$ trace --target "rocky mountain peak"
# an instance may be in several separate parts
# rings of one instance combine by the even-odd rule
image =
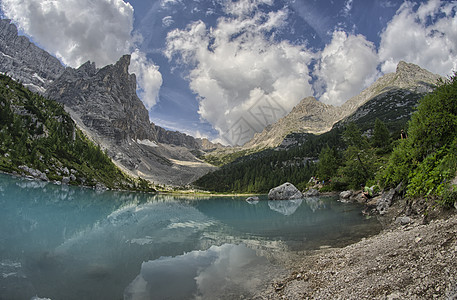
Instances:
[[[253,139],[244,145],[243,148],[247,149],[271,147],[276,147],[282,142],[287,134],[292,133],[308,133],[319,134],[330,130],[334,124],[355,113],[358,109],[369,101],[383,94],[399,90],[409,93],[421,94],[430,92],[441,76],[430,72],[416,65],[402,61],[398,65],[395,73],[385,74],[370,86],[357,95],[345,102],[342,106],[338,107],[327,105],[317,100],[313,97],[304,98],[300,103],[295,106],[289,114],[267,127],[260,133],[255,135]]]
[[[136,76],[128,74],[128,68],[130,61],[130,55],[125,55],[116,63],[97,70],[94,63],[87,62],[77,69],[67,68],[62,76],[58,79],[48,88],[46,95],[51,98],[64,104],[76,120],[81,120],[83,126],[94,129],[97,134],[106,138],[112,139],[119,143],[124,143],[134,139],[145,139],[154,140],[154,136],[150,129],[149,115],[143,104],[136,94]]]
[[[21,82],[32,91],[43,94],[50,84],[63,73],[65,68],[61,65],[60,61],[45,51],[39,48],[29,41],[29,39],[23,36],[18,36],[18,31],[16,26],[9,20],[3,18],[0,22],[0,72],[5,73],[16,80]]]
[[[433,89],[433,85],[437,83],[438,79],[442,78],[440,75],[434,74],[414,64],[400,61],[397,66],[394,79],[395,82],[399,88],[406,88],[418,92],[428,92]]]

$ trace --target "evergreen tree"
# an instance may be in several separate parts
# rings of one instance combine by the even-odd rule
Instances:
[[[339,165],[339,161],[337,153],[335,149],[329,147],[327,144],[322,150],[319,156],[319,162],[317,168],[317,175],[319,179],[327,181],[328,180],[336,175]]]
[[[381,151],[379,152],[386,152],[390,150],[390,134],[388,129],[384,122],[383,122],[378,118],[376,118],[374,127],[373,136],[371,142],[373,147],[379,148]]]

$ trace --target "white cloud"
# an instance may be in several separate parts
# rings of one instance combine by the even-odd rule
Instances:
[[[222,135],[226,134],[242,120],[250,129],[249,136],[263,129],[266,124],[262,124],[266,115],[262,115],[262,121],[253,112],[253,108],[273,102],[280,110],[268,115],[268,124],[273,122],[290,110],[304,97],[312,94],[308,65],[312,58],[312,53],[300,46],[293,45],[286,41],[278,42],[274,40],[274,31],[284,26],[288,11],[284,10],[268,13],[256,12],[248,17],[240,13],[248,11],[253,1],[235,2],[241,7],[243,3],[248,6],[231,10],[238,12],[236,17],[219,18],[216,28],[209,28],[201,21],[192,23],[184,30],[174,30],[168,34],[165,53],[169,59],[175,58],[180,63],[184,63],[192,67],[188,77],[191,89],[200,97],[199,114],[206,120]]]
[[[347,0],[345,3],[343,10],[343,12],[345,15],[349,15],[351,10],[352,10],[353,2],[353,0]]]
[[[95,62],[98,68],[114,63],[123,55],[132,52],[135,48],[135,44],[141,41],[141,36],[133,34],[133,8],[129,3],[122,0],[47,0],[43,1],[31,0],[2,0],[1,7],[6,17],[12,19],[27,35],[32,36],[34,41],[49,52],[55,55],[65,64],[72,67],[78,67],[83,63],[89,60]],[[139,90],[148,95],[145,104],[150,107],[150,103],[156,103],[151,97],[157,95],[160,85],[157,85],[160,74],[155,66],[140,55],[142,59],[136,60],[137,66],[132,68],[141,72],[138,76],[139,80]],[[155,80],[152,84],[146,82],[151,78]],[[137,65],[141,62],[142,66]]]
[[[241,16],[246,16],[250,14],[258,8],[261,4],[272,6],[274,2],[273,0],[243,0],[239,1],[234,1],[236,2],[228,1],[224,2],[224,9],[227,14],[231,14],[231,15],[240,17]]]
[[[315,74],[318,79],[315,84],[316,91],[322,102],[334,105],[340,105],[358,93],[374,81],[377,72],[378,58],[374,45],[361,35],[348,35],[342,31],[334,31],[331,43],[326,46],[320,55],[319,63],[316,66]]]
[[[129,68],[129,72],[136,74],[137,82],[139,87],[137,91],[139,97],[143,102],[145,106],[148,110],[153,107],[156,103],[158,98],[159,91],[162,84],[162,77],[158,67],[147,59],[145,54],[141,52],[137,49],[132,53],[131,58],[131,63]]]
[[[167,16],[162,19],[162,25],[165,27],[169,27],[175,23],[172,17],[171,16]]]
[[[416,9],[416,5],[410,2],[405,2],[399,9],[393,18],[382,33],[379,54],[382,64],[382,71],[385,73],[395,71],[396,66],[400,60],[404,60],[408,62],[414,63],[435,73],[443,75],[448,75],[457,69],[457,3],[437,0],[433,0],[422,4]]]

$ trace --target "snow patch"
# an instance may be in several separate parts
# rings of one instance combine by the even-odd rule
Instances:
[[[137,143],[140,144],[152,147],[158,147],[158,145],[154,142],[147,139],[143,140],[136,140]]]

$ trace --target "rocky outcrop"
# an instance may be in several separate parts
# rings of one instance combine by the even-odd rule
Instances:
[[[65,68],[61,64],[59,60],[30,42],[29,39],[23,36],[18,36],[18,31],[16,26],[9,20],[4,19],[0,21],[0,72],[9,74],[9,76],[22,83],[31,90],[43,94],[49,85],[63,73]]]
[[[303,194],[292,184],[287,182],[277,187],[270,190],[268,194],[268,199],[271,200],[288,200],[299,199],[303,199]]]

